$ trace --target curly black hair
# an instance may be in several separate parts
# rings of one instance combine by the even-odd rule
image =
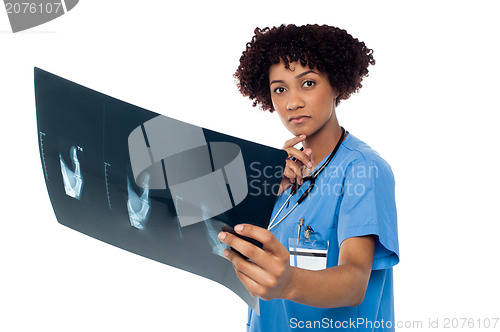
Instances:
[[[240,63],[234,75],[240,92],[251,99],[255,108],[259,103],[262,110],[274,111],[271,99],[269,83],[269,69],[271,65],[276,64],[282,60],[288,70],[290,62],[300,61],[301,65],[313,68],[326,73],[330,83],[339,93],[336,105],[342,100],[348,99],[352,93],[356,92],[362,87],[361,82],[363,78],[368,76],[368,65],[374,65],[373,50],[366,47],[364,43],[354,38],[344,30],[336,27],[325,25],[311,25],[297,26],[292,24],[277,27],[260,29],[256,27],[252,40],[246,44],[246,49],[240,58]]]

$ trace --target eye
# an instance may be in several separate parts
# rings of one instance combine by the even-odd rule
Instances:
[[[281,87],[277,87],[279,88],[275,88],[273,91],[274,93],[279,94],[283,93],[285,90],[285,88]]]
[[[311,87],[315,85],[316,84],[315,82],[311,80],[308,80],[303,83],[303,87]]]

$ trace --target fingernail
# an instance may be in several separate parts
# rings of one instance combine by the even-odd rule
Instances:
[[[242,225],[236,225],[234,228],[235,231],[240,232],[243,230],[244,226]]]
[[[299,136],[301,137],[299,138],[305,138],[307,136],[303,134]]]
[[[229,251],[230,250],[226,249],[223,251],[223,255],[227,258],[229,255]]]
[[[218,235],[219,240],[222,241],[226,238],[226,233],[224,232],[220,232]]]
[[[310,160],[307,164],[308,167],[311,168],[313,167],[313,165],[311,161]]]

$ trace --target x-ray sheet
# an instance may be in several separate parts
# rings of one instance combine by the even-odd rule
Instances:
[[[258,299],[251,296],[236,276],[231,263],[223,257],[224,246],[216,236],[223,227],[233,227],[239,223],[250,223],[266,228],[275,200],[275,191],[281,180],[278,172],[268,171],[282,169],[286,156],[284,151],[243,140],[182,122],[129,104],[74,83],[35,67],[35,88],[40,156],[49,196],[58,222],[73,229],[110,244],[145,257],[185,270],[215,281],[231,289],[258,312]]]

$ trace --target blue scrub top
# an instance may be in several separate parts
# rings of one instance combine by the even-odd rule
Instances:
[[[351,237],[367,235],[376,235],[375,253],[371,275],[363,302],[358,307],[324,308],[317,308],[282,299],[266,301],[260,300],[260,316],[249,307],[248,331],[294,331],[298,330],[317,331],[336,329],[347,331],[394,331],[393,266],[399,262],[399,252],[395,198],[395,185],[393,173],[388,163],[375,151],[350,133],[342,143],[333,159],[316,180],[315,186],[307,198],[277,226],[272,229],[273,234],[288,248],[289,238],[297,238],[298,227],[300,218],[304,218],[304,224],[312,227],[314,231],[313,238],[329,241],[327,260],[327,268],[337,266],[340,246],[344,240]],[[280,213],[275,222],[279,221],[293,206],[310,183],[306,181]],[[272,216],[276,214],[290,194],[290,188],[277,198]],[[326,158],[316,166],[320,167]]]

